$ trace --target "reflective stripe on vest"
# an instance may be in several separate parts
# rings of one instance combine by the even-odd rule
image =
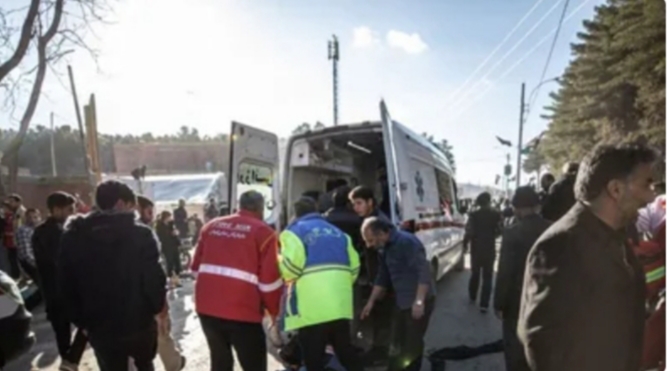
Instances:
[[[665,277],[665,267],[663,266],[658,268],[657,268],[646,273],[646,281],[647,283],[651,283]]]
[[[279,279],[274,282],[266,284],[264,283],[260,283],[257,275],[249,272],[234,268],[209,264],[202,264],[199,269],[198,273],[205,273],[227,277],[243,281],[258,286],[259,290],[263,292],[270,292],[278,289],[282,287],[282,279]]]

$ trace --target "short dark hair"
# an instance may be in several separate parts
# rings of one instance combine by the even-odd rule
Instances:
[[[555,181],[555,178],[553,174],[549,173],[546,173],[542,175],[540,181],[541,183],[545,181]]]
[[[22,198],[19,194],[13,193],[8,196],[8,199],[10,199],[16,202],[21,203],[22,203]]]
[[[533,186],[522,186],[517,188],[512,198],[511,203],[514,208],[532,208],[537,206],[540,204],[540,200],[539,196],[535,190]]]
[[[568,162],[570,163],[566,163],[564,167],[564,173],[566,174],[570,174],[574,175],[578,173],[580,166],[580,164],[576,162]]]
[[[309,197],[301,197],[295,202],[293,206],[296,218],[301,217],[308,214],[317,212],[317,202],[313,199]]]
[[[349,194],[349,198],[353,200],[356,199],[361,199],[365,201],[367,201],[372,200],[375,206],[376,202],[376,201],[373,190],[371,188],[361,185],[363,186],[358,186],[352,189],[352,190]]]
[[[372,233],[377,234],[375,233],[381,232],[388,233],[395,229],[395,226],[389,221],[383,218],[372,216],[374,217],[369,217],[365,219],[362,225],[362,230],[369,229]]]
[[[47,209],[52,212],[56,208],[62,208],[70,206],[75,204],[76,200],[73,196],[68,193],[59,191],[52,193],[46,198]]]
[[[481,192],[477,197],[475,202],[478,206],[482,207],[486,207],[490,205],[491,203],[492,198],[490,193],[488,192]]]
[[[37,213],[38,211],[38,209],[34,208],[27,208],[25,212],[26,215],[29,214]]]
[[[147,197],[142,195],[138,195],[137,198],[137,205],[138,203],[140,209],[145,209],[151,207],[155,206],[154,205],[153,201],[152,201]]]
[[[349,201],[348,197],[351,191],[350,187],[346,186],[341,186],[336,188],[333,193],[332,200],[334,207],[344,207],[348,205]]]
[[[95,198],[97,206],[102,210],[112,210],[119,201],[136,204],[136,196],[133,190],[127,185],[121,182],[114,180],[107,180],[102,182],[97,186]]]
[[[254,190],[250,190],[241,194],[239,200],[239,205],[240,209],[254,212],[258,212],[263,210],[264,202],[264,196],[260,193]]]
[[[615,180],[627,179],[639,165],[646,164],[653,164],[657,159],[657,153],[649,147],[639,144],[618,144],[614,145],[606,144],[602,144],[595,147],[584,159],[579,170],[574,189],[576,198],[582,201],[592,201],[602,194],[610,181]]]
[[[169,210],[165,210],[161,212],[159,218],[162,222],[163,221],[170,216],[171,216],[171,212],[167,211]]]

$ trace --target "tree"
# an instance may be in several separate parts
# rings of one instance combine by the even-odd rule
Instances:
[[[456,165],[455,158],[453,152],[453,146],[450,145],[446,139],[441,139],[439,142],[434,139],[433,135],[429,134],[425,132],[421,134],[425,138],[430,142],[436,147],[442,151],[442,152],[448,160],[452,168],[452,172],[456,173]]]
[[[547,109],[549,113],[546,117],[551,121],[540,151],[552,168],[560,168],[566,161],[579,161],[596,144],[602,142],[618,143],[640,141],[664,149],[665,139],[665,6],[664,0],[608,0],[606,4],[596,7],[594,19],[583,22],[584,30],[578,34],[579,42],[571,45],[573,58],[559,82],[560,89],[551,95],[553,102]]]
[[[525,158],[522,163],[522,167],[523,171],[527,173],[531,173],[535,172],[536,173],[540,172],[545,167],[546,163],[546,159],[539,146],[527,153]]]
[[[296,135],[305,133],[309,131],[311,131],[311,127],[309,123],[302,123],[302,124],[298,126],[292,131],[292,135]]]
[[[89,28],[92,20],[102,21],[101,12],[104,8],[102,1],[88,0],[69,0],[66,7],[65,0],[31,0],[28,10],[24,17],[18,44],[11,57],[0,66],[0,84],[6,92],[5,107],[10,107],[12,112],[17,108],[18,98],[22,84],[30,84],[30,92],[19,123],[19,130],[9,143],[3,149],[3,155],[0,164],[7,166],[9,171],[8,185],[10,190],[15,190],[19,163],[19,151],[28,131],[31,121],[39,102],[42,88],[48,69],[55,71],[61,58],[79,48],[85,48],[94,58],[97,54],[84,41],[85,30]],[[19,74],[11,74],[27,59],[30,45],[34,45],[36,65]],[[0,32],[5,40],[3,47],[7,47],[14,36],[11,27],[5,22],[0,22]],[[5,20],[15,11],[2,11],[0,19]],[[5,192],[0,181],[0,194]]]

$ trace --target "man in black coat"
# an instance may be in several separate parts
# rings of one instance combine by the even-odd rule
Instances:
[[[494,295],[494,309],[497,315],[503,322],[503,339],[505,351],[506,371],[530,371],[524,353],[523,347],[517,336],[517,327],[526,258],[531,248],[535,242],[551,223],[539,216],[540,203],[539,196],[532,186],[523,186],[516,190],[512,200],[516,222],[504,230],[503,234]]]
[[[132,358],[138,371],[154,371],[153,360],[156,354],[157,338],[157,327],[154,317],[165,308],[165,276],[159,261],[159,245],[152,230],[136,219],[134,209],[136,202],[135,193],[126,185],[116,181],[106,181],[97,186],[96,203],[100,210],[70,220],[62,237],[58,269],[60,289],[70,317],[75,325],[86,330],[95,353],[101,371],[127,371],[128,359]]]
[[[467,251],[470,246],[471,266],[471,276],[469,282],[469,297],[472,302],[476,302],[480,284],[480,276],[482,279],[482,286],[480,302],[480,309],[482,313],[486,313],[488,309],[493,282],[494,266],[496,251],[496,239],[500,233],[502,225],[502,216],[497,210],[491,207],[491,195],[487,192],[483,192],[477,197],[476,204],[480,207],[470,214],[465,228],[464,247]]]
[[[568,212],[576,202],[574,191],[575,182],[579,167],[579,163],[567,163],[564,168],[564,174],[559,180],[552,184],[546,197],[542,209],[542,216],[546,219],[555,222]]]
[[[337,227],[350,236],[354,245],[358,250],[361,240],[361,233],[360,231],[362,220],[352,209],[348,196],[351,190],[348,186],[342,186],[333,191],[333,206],[325,212],[325,217],[327,221]]]
[[[40,225],[36,227],[32,237],[32,244],[38,275],[38,283],[45,302],[47,317],[54,331],[59,354],[61,358],[61,370],[75,369],[79,363],[87,343],[87,339],[82,330],[78,328],[72,341],[72,322],[67,313],[65,304],[60,296],[57,279],[57,260],[60,253],[60,242],[63,231],[63,224],[74,212],[76,200],[73,196],[64,192],[55,192],[47,197],[47,207],[49,211],[49,217]]]
[[[597,147],[584,159],[576,181],[575,191],[578,202],[568,213],[549,228],[538,240],[529,253],[527,260],[518,328],[518,334],[525,348],[527,359],[532,371],[636,371],[640,369],[645,312],[645,275],[631,247],[636,230],[631,231],[640,209],[655,197],[651,188],[653,169],[657,156],[651,149],[636,145],[602,145]]]

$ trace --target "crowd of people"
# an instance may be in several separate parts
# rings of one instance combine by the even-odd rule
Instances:
[[[496,237],[502,236],[493,303],[494,312],[502,319],[507,371],[580,370],[636,370],[664,369],[665,345],[664,307],[665,197],[664,182],[654,182],[655,166],[660,160],[654,151],[639,145],[597,146],[580,164],[566,164],[562,179],[556,180],[550,173],[543,176],[541,181],[542,191],[536,192],[531,186],[516,189],[512,199],[512,220],[502,227],[505,214],[491,206],[490,194],[481,194],[476,201],[478,209],[470,213],[466,229],[466,245],[470,245],[472,268],[469,289],[471,301],[475,301],[482,277],[480,307],[483,313],[488,310],[491,298]]]
[[[665,208],[664,185],[653,180],[656,153],[640,145],[599,145],[579,164],[568,164],[561,179],[545,174],[539,191],[530,186],[516,188],[510,201],[511,215],[495,207],[489,193],[480,194],[468,216],[463,243],[472,256],[468,295],[484,314],[491,309],[501,319],[507,371],[617,370],[636,371],[664,365],[664,258]],[[413,233],[396,227],[382,211],[371,188],[340,183],[326,195],[326,210],[319,199],[305,194],[292,205],[293,219],[280,233],[264,222],[265,199],[258,191],[241,193],[237,212],[222,217],[205,211],[206,223],[196,229],[196,248],[191,269],[196,278],[194,303],[209,348],[211,371],[233,371],[235,357],[245,371],[267,370],[267,334],[270,347],[279,348],[286,368],[320,371],[337,361],[347,371],[363,370],[364,361],[352,341],[359,321],[372,321],[375,337],[390,328],[386,358],[390,370],[421,370],[425,336],[435,304],[436,289],[424,246]],[[158,353],[167,371],[183,369],[186,361],[171,336],[166,279],[180,274],[179,239],[191,235],[184,203],[172,213],[163,211],[154,222],[154,204],[122,183],[110,180],[97,185],[94,210],[76,215],[77,197],[58,191],[47,198],[48,217],[41,223],[38,210],[24,208],[18,194],[7,197],[2,239],[12,262],[10,275],[20,278],[21,272],[38,283],[57,342],[63,370],[76,370],[87,344],[92,347],[101,371],[152,371]],[[502,238],[495,289],[493,283],[497,238]],[[356,311],[360,286],[365,286],[370,292]],[[167,263],[166,275],[160,263],[161,254]],[[387,323],[379,313],[392,313]]]

